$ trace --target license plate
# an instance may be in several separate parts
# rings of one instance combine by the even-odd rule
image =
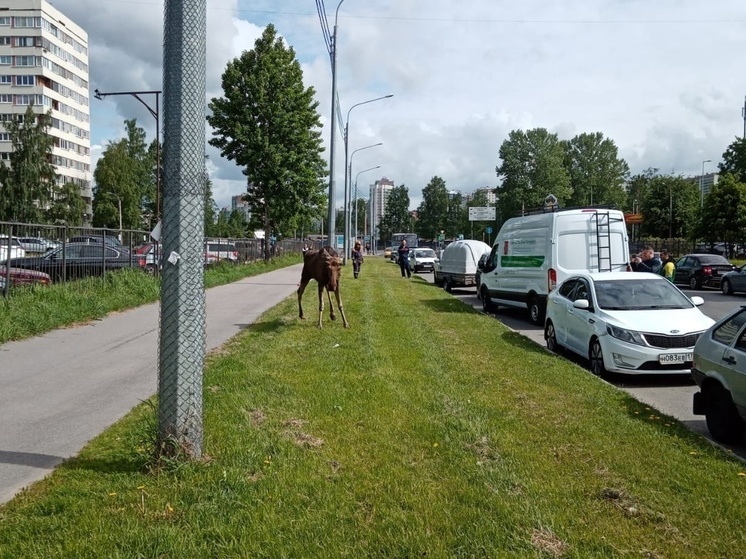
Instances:
[[[691,362],[693,359],[693,353],[677,353],[673,354],[659,354],[659,362],[664,365],[667,364],[682,364],[686,362]]]

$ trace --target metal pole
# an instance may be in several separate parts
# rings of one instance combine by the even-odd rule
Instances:
[[[335,220],[335,188],[336,186],[334,178],[335,174],[334,164],[335,150],[336,126],[336,103],[337,91],[336,68],[337,38],[337,25],[339,9],[344,0],[340,0],[335,13],[335,22],[333,32],[331,39],[331,56],[332,78],[331,103],[331,134],[330,145],[329,182],[328,235],[330,240],[329,245],[336,249]]]
[[[357,221],[357,215],[358,211],[357,202],[357,184],[360,174],[373,170],[380,168],[380,165],[373,167],[361,171],[357,173],[355,181],[355,198],[354,202],[355,206],[355,234],[357,235],[358,226]],[[359,151],[363,149],[367,149],[367,147],[376,147],[374,146],[368,146],[365,148],[361,148],[355,151]],[[350,162],[350,178],[351,176],[352,162]],[[380,143],[375,145],[381,145]]]

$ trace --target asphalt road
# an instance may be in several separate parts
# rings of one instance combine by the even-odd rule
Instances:
[[[692,414],[692,396],[698,389],[689,376],[675,375],[616,375],[609,379],[610,383],[631,394],[638,400],[678,420],[692,430],[712,441],[704,417]],[[691,290],[678,286],[689,296],[700,296],[706,301],[700,308],[705,314],[716,320],[731,312],[737,306],[746,305],[746,295],[725,295],[714,289]],[[540,345],[545,346],[542,327],[534,325],[529,320],[527,311],[502,307],[492,314],[496,319]],[[453,289],[452,295],[481,311],[482,305],[476,294],[476,288]],[[742,441],[737,445],[725,446],[735,454],[746,460],[746,443]],[[571,354],[565,357],[588,369],[588,362]],[[432,274],[420,273],[419,276],[432,283]]]
[[[159,323],[159,305],[153,304],[109,316],[104,319],[73,328],[60,329],[32,339],[0,345],[0,503],[8,501],[23,487],[44,477],[64,460],[77,454],[86,443],[128,413],[132,408],[156,393]],[[296,290],[302,267],[294,266],[208,290],[206,302],[207,351],[218,347]]]

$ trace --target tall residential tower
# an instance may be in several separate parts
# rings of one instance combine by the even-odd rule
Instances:
[[[0,6],[0,159],[7,161],[12,150],[10,139],[2,124],[18,115],[24,114],[30,104],[37,115],[51,111],[52,120],[49,132],[54,137],[53,160],[58,176],[58,184],[73,183],[78,186],[86,204],[86,214],[82,221],[89,222],[91,215],[92,190],[90,133],[88,44],[87,33],[45,0],[3,0]]]

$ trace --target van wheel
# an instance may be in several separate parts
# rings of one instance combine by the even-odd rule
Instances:
[[[452,291],[452,285],[450,280],[446,277],[443,281],[443,288],[446,292],[451,293]]]
[[[604,377],[607,373],[604,365],[602,348],[598,339],[594,338],[591,343],[589,354],[590,368],[593,374],[600,377]]]
[[[742,439],[744,431],[744,422],[740,417],[729,392],[719,384],[714,385],[710,385],[706,392],[706,409],[705,413],[707,426],[714,439],[722,443],[731,444],[739,442]]]
[[[536,297],[532,297],[529,302],[529,311],[530,319],[533,324],[538,325],[542,324],[544,317],[544,310],[542,304]]]
[[[481,292],[481,297],[483,309],[484,313],[490,313],[495,311],[497,307],[492,301],[490,297],[489,293],[486,287],[482,287]]]
[[[544,335],[546,342],[547,349],[551,352],[556,353],[561,353],[561,348],[557,343],[555,327],[551,321],[547,321],[545,328]]]

